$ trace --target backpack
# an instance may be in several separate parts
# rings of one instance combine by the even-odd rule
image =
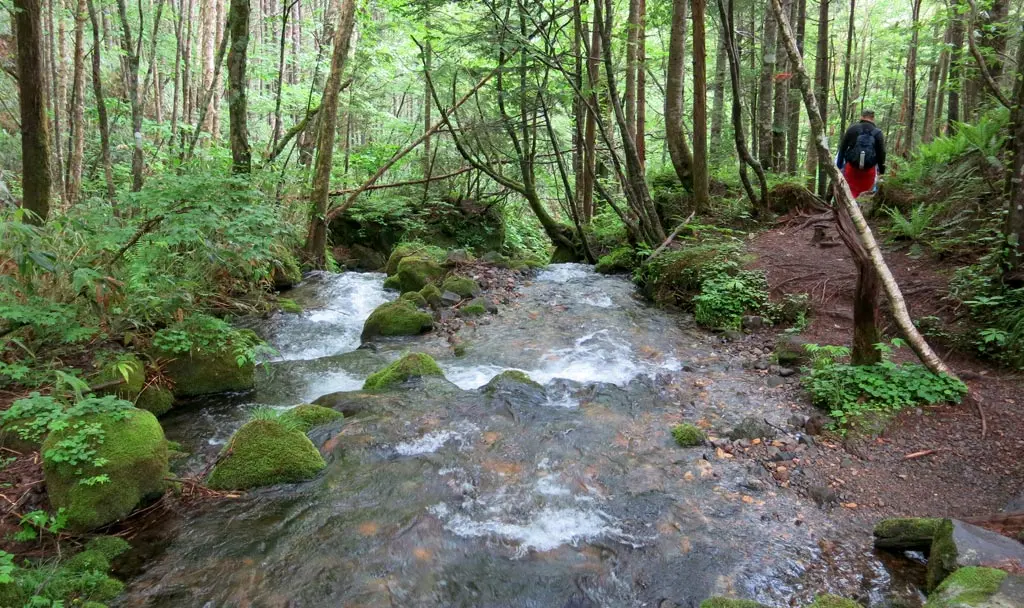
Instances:
[[[846,161],[859,169],[864,170],[874,167],[877,163],[877,158],[875,148],[876,139],[875,134],[876,128],[870,124],[865,124],[858,135],[854,146],[847,150],[845,156]]]

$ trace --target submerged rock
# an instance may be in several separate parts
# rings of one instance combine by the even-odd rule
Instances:
[[[476,298],[461,308],[459,310],[460,315],[466,317],[477,317],[487,314],[488,310],[486,301],[482,298]]]
[[[417,309],[415,305],[409,301],[401,299],[383,304],[375,309],[365,321],[361,339],[366,340],[382,336],[417,335],[433,328],[433,318],[431,314]]]
[[[397,275],[401,292],[418,291],[427,285],[440,279],[444,274],[444,270],[438,262],[428,258],[412,256],[401,259],[397,268]]]
[[[335,411],[346,417],[353,417],[373,409],[374,401],[367,398],[369,396],[358,392],[345,391],[324,395],[314,400],[313,404],[319,406]]]
[[[409,380],[426,376],[443,376],[443,372],[434,360],[428,355],[421,353],[410,353],[368,377],[363,386],[363,390],[383,390],[405,382]]]
[[[878,522],[873,530],[875,548],[905,551],[922,551],[927,552],[930,548],[936,533],[943,521],[941,518],[889,518]]]
[[[281,415],[282,421],[295,426],[304,433],[307,433],[314,428],[344,418],[343,414],[333,409],[313,404],[301,404]]]
[[[94,444],[95,453],[89,459],[105,461],[100,468],[81,463],[57,462],[51,458],[44,458],[43,466],[50,502],[55,509],[65,508],[69,529],[76,531],[90,530],[126,517],[133,509],[146,499],[159,496],[165,489],[168,472],[168,445],[161,427],[155,416],[147,411],[133,408],[124,412],[90,416],[74,421],[65,429],[51,432],[41,447],[42,453],[56,448],[58,443],[78,435],[84,428],[102,428],[102,442]],[[102,483],[82,484],[82,478],[105,475],[109,480]]]
[[[284,483],[294,483],[312,478],[326,465],[317,448],[302,431],[290,428],[279,420],[269,419],[259,419],[248,422],[237,431],[225,447],[218,462],[209,476],[208,485],[213,489],[242,490]]]
[[[1003,570],[981,567],[966,567],[958,570],[945,579],[928,599],[925,608],[1012,608],[1024,606],[1024,576],[1009,574]]]
[[[942,521],[936,531],[929,555],[927,574],[927,586],[929,590],[934,589],[948,576],[959,569],[970,566],[996,566],[1024,570],[1024,544],[986,529],[954,519]]]

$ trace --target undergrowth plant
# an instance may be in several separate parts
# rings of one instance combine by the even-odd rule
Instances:
[[[165,352],[178,355],[187,355],[193,352],[221,353],[227,351],[231,352],[240,366],[250,363],[254,363],[264,355],[274,354],[274,350],[270,347],[251,330],[237,329],[222,319],[199,313],[190,315],[166,328],[157,331],[152,338],[154,346]]]

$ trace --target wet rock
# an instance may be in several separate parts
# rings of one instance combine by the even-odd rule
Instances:
[[[759,370],[766,370],[770,368],[770,363],[765,359],[759,359],[753,363],[754,369]]]
[[[411,301],[399,299],[395,301],[383,304],[375,309],[366,320],[361,336],[364,341],[383,336],[416,335],[429,330],[433,327],[433,318],[429,313],[419,310]]]
[[[208,480],[208,485],[215,489],[243,490],[282,483],[293,483],[312,478],[326,465],[318,450],[304,432],[290,428],[279,420],[271,419],[256,419],[245,424],[234,434],[222,453]]]
[[[802,338],[792,335],[785,334],[778,337],[775,347],[775,355],[776,359],[780,365],[790,367],[796,367],[804,364],[809,361],[809,355],[805,349],[806,341]]]
[[[744,338],[744,334],[742,332],[734,330],[726,330],[722,332],[723,340],[730,342],[734,342],[742,340]]]
[[[774,438],[776,434],[776,430],[763,420],[753,417],[746,417],[741,422],[728,433],[728,437],[733,440],[744,439],[752,439]]]
[[[366,396],[358,392],[338,392],[321,396],[312,403],[315,405],[322,406],[333,410],[340,413],[345,417],[353,417],[368,411],[372,411],[373,401],[366,398]]]
[[[818,412],[814,412],[809,417],[805,423],[804,428],[809,435],[819,435],[828,427],[832,424],[832,419]]]
[[[396,246],[392,251],[386,263],[384,270],[389,275],[395,275],[398,271],[398,267],[401,261],[408,257],[417,256],[423,258],[427,258],[439,261],[444,252],[439,248],[419,243],[403,243]]]
[[[315,427],[324,425],[343,418],[343,414],[333,409],[313,404],[301,404],[283,414],[279,417],[285,424],[294,426],[306,434]]]
[[[741,320],[741,325],[743,329],[753,331],[761,329],[764,325],[764,321],[762,317],[755,315],[744,315]]]
[[[932,594],[926,603],[925,608],[1007,608],[1024,606],[1024,576],[1017,574],[1010,574],[1002,570],[980,567],[966,567],[958,570],[948,577]]]
[[[448,252],[445,257],[445,265],[452,266],[469,263],[473,261],[473,257],[466,249],[456,249]]]
[[[419,294],[431,308],[438,308],[442,302],[442,293],[436,285],[429,284],[420,290]]]
[[[275,261],[271,269],[271,281],[275,291],[284,291],[290,288],[302,281],[302,273],[296,260],[292,256],[288,256],[284,259],[279,261]]]
[[[401,292],[418,291],[428,284],[439,280],[444,274],[444,270],[439,263],[431,259],[423,257],[411,256],[402,259],[397,268],[397,275]]]
[[[930,548],[937,531],[943,522],[942,518],[888,518],[877,523],[873,532],[875,548],[904,551],[920,551],[927,552]]]
[[[785,384],[785,380],[777,376],[773,376],[766,379],[766,385],[770,388],[777,388]]]
[[[780,377],[787,378],[794,375],[796,372],[796,370],[791,368],[785,367],[780,367],[777,373]]]
[[[193,349],[190,353],[183,355],[157,349],[157,357],[172,359],[164,367],[164,372],[173,381],[173,392],[176,397],[185,397],[224,392],[249,390],[255,386],[255,366],[250,362],[245,362],[240,367],[230,343],[218,350]]]
[[[445,279],[441,286],[442,293],[453,293],[457,294],[463,298],[475,297],[481,293],[481,289],[475,280],[468,277],[452,275]]]
[[[419,308],[428,308],[428,304],[424,296],[419,292],[412,291],[410,292],[403,293],[400,298],[402,300],[407,301]]]
[[[701,602],[700,608],[767,608],[766,606],[752,600],[740,599],[733,599],[721,597],[712,597]]]
[[[828,507],[838,503],[839,497],[837,493],[830,487],[823,485],[811,485],[807,491],[809,497],[820,507]]]
[[[400,359],[369,376],[363,385],[363,390],[385,390],[413,379],[429,376],[443,376],[444,374],[433,358],[423,353],[410,353]]]
[[[971,566],[984,566],[997,565],[1008,568],[1024,569],[1024,544],[991,531],[957,520],[944,520],[937,529],[931,546],[927,574],[927,589],[934,589],[948,576],[960,568]]]
[[[463,298],[458,294],[454,292],[450,291],[446,291],[441,293],[440,298],[440,303],[445,306],[453,306],[461,302]]]
[[[476,298],[458,310],[459,314],[465,317],[477,317],[488,313],[487,301],[483,298]]]

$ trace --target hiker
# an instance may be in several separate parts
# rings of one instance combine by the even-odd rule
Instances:
[[[846,132],[841,143],[837,160],[837,167],[841,169],[855,199],[862,193],[872,190],[875,186],[877,175],[884,175],[886,154],[883,133],[874,125],[875,113],[870,110],[864,110],[858,123],[851,126]]]

